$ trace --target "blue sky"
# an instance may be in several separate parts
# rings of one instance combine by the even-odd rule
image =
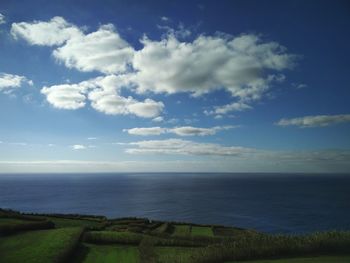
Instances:
[[[0,172],[140,172],[144,171],[279,172],[350,172],[350,108],[349,104],[350,8],[348,1],[226,1],[178,1],[169,3],[164,1],[11,1],[3,0],[0,6]]]

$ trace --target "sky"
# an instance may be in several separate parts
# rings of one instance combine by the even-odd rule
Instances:
[[[350,173],[350,168],[350,65],[350,1],[246,1],[54,1],[19,1],[1,0],[0,5],[0,173],[119,172],[209,172]]]

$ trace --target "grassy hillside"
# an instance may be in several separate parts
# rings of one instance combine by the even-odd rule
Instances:
[[[77,227],[75,228],[67,228],[48,230],[41,230],[25,232],[0,238],[0,256],[1,262],[11,262],[15,263],[20,262],[62,262],[73,253],[75,248],[77,245],[83,228]]]
[[[108,219],[102,216],[46,214],[32,215],[0,209],[0,263],[25,262],[70,262],[75,263],[98,262],[114,262],[133,263],[137,262],[170,263],[250,262],[255,263],[318,263],[350,262],[350,232],[328,232],[302,236],[272,235],[261,233],[251,230],[213,225],[202,225],[178,222],[171,222],[153,221],[143,218],[130,218]]]

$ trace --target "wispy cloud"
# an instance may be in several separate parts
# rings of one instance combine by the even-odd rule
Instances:
[[[165,16],[161,16],[160,19],[165,22],[167,22],[171,19],[170,18]]]
[[[253,108],[249,105],[241,101],[237,102],[235,102],[221,106],[216,106],[215,105],[214,110],[209,110],[211,111],[205,110],[204,113],[206,115],[215,115],[216,118],[221,118],[217,116],[221,116],[227,114],[231,112],[238,112],[248,110]]]
[[[167,128],[157,127],[139,128],[123,129],[124,132],[127,132],[132,135],[140,135],[144,136],[155,135],[159,135],[167,133],[175,134],[179,136],[204,136],[213,135],[222,130],[227,130],[239,127],[240,126],[217,126],[209,128],[205,128],[188,126],[180,126],[182,127]]]
[[[7,23],[6,22],[5,17],[4,15],[0,13],[0,25],[3,24]]]
[[[216,144],[208,143],[200,143],[192,141],[180,139],[167,139],[165,140],[148,140],[129,143],[130,146],[137,146],[137,148],[130,148],[126,149],[126,152],[132,154],[142,154],[140,153],[149,154],[171,154],[194,155],[203,155],[226,156],[239,156],[256,151],[255,149],[246,148],[242,147],[228,146],[224,146]]]
[[[4,73],[0,73],[0,91],[1,91],[5,89],[19,88],[20,87],[24,84],[33,85],[33,82],[25,77],[23,76],[10,74]]]
[[[340,115],[325,115],[307,116],[296,118],[292,118],[290,119],[284,118],[278,121],[276,124],[280,126],[295,126],[303,128],[322,127],[324,127],[337,124],[342,123],[350,122],[350,114],[344,114]]]
[[[74,150],[84,150],[88,148],[84,145],[78,144],[74,145],[71,145],[71,148]]]

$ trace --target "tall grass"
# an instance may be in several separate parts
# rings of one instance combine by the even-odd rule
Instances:
[[[350,241],[350,232],[324,232],[322,233],[316,233],[311,235],[301,236],[271,235],[259,234],[240,238],[238,241],[212,245],[204,248],[193,250],[193,262],[209,263],[214,262],[222,262],[230,260],[244,260],[268,258],[291,257],[317,254],[318,255],[326,254],[349,253]]]

